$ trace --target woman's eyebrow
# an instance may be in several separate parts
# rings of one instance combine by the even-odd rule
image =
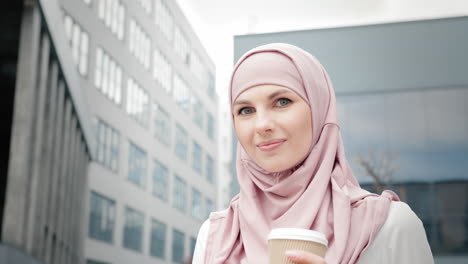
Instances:
[[[282,89],[278,90],[269,95],[268,98],[270,100],[281,94],[286,93],[290,93],[292,92],[288,89]],[[246,104],[250,104],[250,101],[246,100],[236,100],[233,105]]]
[[[270,100],[279,95],[284,93],[288,93],[292,92],[288,89],[283,89],[279,90],[273,93],[268,96],[268,100],[269,98]]]
[[[233,105],[245,104],[249,104],[251,102],[247,100],[238,100],[240,101],[235,101]]]

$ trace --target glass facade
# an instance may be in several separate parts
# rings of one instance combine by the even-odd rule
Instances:
[[[206,174],[207,180],[211,183],[215,183],[215,167],[213,158],[209,155],[207,153],[206,158]]]
[[[124,36],[124,30],[125,26],[124,22],[125,18],[125,9],[123,5],[121,0],[97,0],[98,4],[98,17],[113,34],[120,40],[122,40]]]
[[[171,94],[172,70],[171,64],[169,62],[160,50],[156,49],[154,49],[153,56],[153,76],[162,88],[167,94]]]
[[[116,63],[102,48],[98,47],[96,50],[95,78],[94,83],[95,87],[101,92],[108,98],[112,101],[118,105],[121,103],[122,77],[122,69],[119,64]]]
[[[423,222],[430,244],[435,255],[454,254],[468,254],[468,201],[468,122],[467,115],[468,89],[446,88],[448,89],[432,89],[397,92],[337,95],[343,138],[348,159],[356,176],[364,188],[377,192],[381,188],[368,176],[369,172],[363,165],[371,165],[371,169],[381,179],[383,187],[391,189],[398,193],[401,199],[409,204]]]
[[[155,137],[162,143],[167,146],[169,146],[171,142],[171,121],[169,115],[166,110],[161,107],[160,105],[156,104],[154,106],[154,117],[155,133]]]
[[[156,25],[162,33],[163,35],[169,43],[172,43],[174,36],[174,19],[172,14],[169,8],[166,3],[166,0],[155,0],[155,11],[154,20]]]
[[[206,219],[210,216],[208,215],[215,210],[213,201],[210,199],[206,198],[205,201],[205,217]]]
[[[115,202],[112,200],[92,191],[90,198],[90,209],[88,229],[88,236],[94,239],[109,243],[113,243],[113,239],[115,220]]]
[[[185,213],[187,208],[187,185],[185,180],[176,175],[174,179],[173,198],[173,204],[174,208],[176,208]]]
[[[200,191],[194,188],[192,188],[192,212],[191,210],[192,217],[198,220],[202,220],[203,216],[202,205],[202,197]]]
[[[128,177],[129,181],[141,187],[144,187],[146,180],[147,156],[146,152],[134,144],[129,141],[129,153],[128,158],[129,156],[128,171]]]
[[[105,262],[93,260],[88,259],[86,263],[89,264],[110,264],[109,262]]]
[[[190,237],[190,253],[192,257],[194,254],[196,243],[196,237]]]
[[[186,65],[190,65],[190,45],[188,40],[184,33],[180,27],[176,25],[175,27],[174,34],[174,47],[175,53],[179,55],[179,56]]]
[[[192,167],[197,173],[201,174],[202,170],[202,149],[200,145],[197,142],[193,141],[192,156]]]
[[[125,207],[125,221],[123,233],[123,247],[137,251],[142,251],[143,236],[144,222],[144,217],[143,213],[128,207]]]
[[[64,20],[65,34],[69,42],[72,52],[72,57],[74,61],[78,68],[78,72],[83,76],[86,76],[88,71],[88,59],[89,41],[89,37],[88,33],[84,31],[80,25],[69,16],[70,15],[64,14]]]
[[[152,1],[154,0],[138,0],[138,2],[143,9],[144,10],[149,14],[153,13],[152,12]]]
[[[150,60],[151,56],[150,55],[152,48],[151,40],[148,35],[136,21],[132,19],[129,26],[129,47],[130,53],[134,55],[137,60],[148,70],[150,66]]]
[[[158,161],[154,160],[153,177],[153,195],[161,199],[162,200],[167,201],[168,199],[168,191],[169,187],[168,183],[169,175],[167,167]]]
[[[177,74],[174,74],[173,91],[173,97],[175,101],[175,103],[179,106],[181,110],[187,113],[189,112],[190,108],[190,91],[188,86],[184,80]]]
[[[175,153],[179,158],[183,160],[187,160],[188,150],[188,135],[185,129],[183,128],[178,124],[176,126],[176,131],[175,138],[176,136],[175,149]]]
[[[163,259],[165,259],[166,240],[167,226],[161,222],[158,221],[153,219],[152,221],[151,232],[150,251],[150,255],[156,257]]]
[[[213,73],[209,72],[208,75],[208,92],[209,96],[213,99],[216,98],[215,82],[215,78]]]
[[[147,127],[149,119],[150,113],[150,102],[149,95],[146,90],[145,90],[137,83],[131,78],[128,78],[127,89],[126,102],[127,100],[126,109],[127,113],[135,120],[142,125]]]
[[[203,129],[204,110],[202,102],[201,102],[197,96],[193,95],[192,98],[192,119],[195,124],[201,129]]]
[[[172,241],[172,261],[175,263],[183,263],[184,259],[185,249],[185,234],[179,230],[173,229],[172,236],[173,240]]]
[[[190,66],[191,70],[195,75],[200,82],[200,83],[204,84],[206,83],[206,79],[205,68],[200,57],[196,52],[192,52],[191,55],[191,64]]]
[[[214,119],[212,114],[208,112],[207,115],[207,133],[208,137],[212,140],[214,140],[215,128]]]
[[[113,171],[116,172],[118,171],[119,159],[119,150],[120,142],[119,135],[118,131],[111,127],[107,124],[101,120],[98,120],[96,132],[97,138],[96,145],[97,149],[96,151],[97,161],[104,166]]]

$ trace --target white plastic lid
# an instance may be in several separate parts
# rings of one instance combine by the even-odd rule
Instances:
[[[306,229],[296,228],[277,228],[272,230],[271,230],[268,236],[268,240],[279,239],[289,239],[309,241],[319,243],[324,245],[328,248],[328,241],[323,233],[316,231]]]

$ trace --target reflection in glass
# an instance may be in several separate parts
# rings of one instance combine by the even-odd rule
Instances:
[[[396,191],[402,200],[408,203],[422,221],[434,254],[468,254],[468,106],[468,89],[446,89],[433,89],[396,92],[338,95],[337,99],[342,134],[349,163],[362,186],[371,191],[377,191],[375,182],[363,168],[361,160],[365,159],[370,163],[381,164],[373,169],[377,172],[382,171],[383,160],[391,160],[390,164],[385,165],[393,168],[389,182],[385,187]]]

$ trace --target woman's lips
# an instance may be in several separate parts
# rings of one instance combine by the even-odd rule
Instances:
[[[273,140],[259,144],[256,146],[262,151],[271,151],[277,148],[283,144],[286,140],[282,139],[278,140]]]

